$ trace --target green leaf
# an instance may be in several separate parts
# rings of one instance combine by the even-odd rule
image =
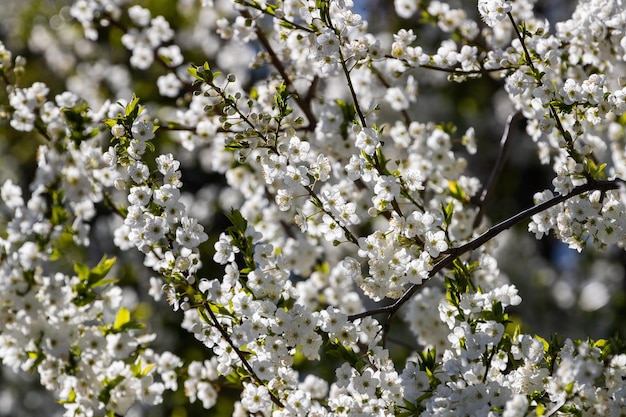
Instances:
[[[607,339],[599,339],[593,343],[593,347],[600,349],[603,353],[608,350],[610,343]]]
[[[449,123],[438,124],[436,127],[451,136],[455,134],[457,130],[457,126],[453,123],[451,122],[447,122]]]
[[[232,385],[232,386],[237,387],[241,385],[242,381],[242,377],[236,372],[231,372],[231,373],[225,376],[226,381]]]
[[[146,366],[142,369],[141,370],[138,376],[142,377],[147,375],[156,367],[156,363],[153,363]]]
[[[132,375],[137,376],[140,372],[141,371],[142,359],[143,358],[139,357],[136,362],[135,362],[131,365],[130,366],[130,371],[134,374]]]
[[[76,393],[74,389],[75,388],[71,388],[70,392],[69,392],[66,400],[59,400],[58,403],[61,404],[65,404],[74,403],[76,398]]]
[[[594,162],[592,158],[586,157],[584,163],[584,168],[587,173],[593,178],[599,180],[606,180],[606,173],[605,175],[604,170],[608,164],[604,163],[598,165]]]
[[[457,181],[448,181],[449,188],[451,196],[457,200],[462,202],[465,203],[469,203],[470,199],[463,189],[459,184]]]
[[[436,349],[429,349],[426,351],[417,352],[420,359],[419,366],[421,370],[430,374],[434,374],[434,372],[438,366],[437,360]]]
[[[74,266],[74,270],[78,277],[81,281],[87,281],[89,277],[89,269],[87,265],[80,263],[75,263]]]
[[[385,156],[382,149],[382,146],[377,146],[375,150],[376,163],[377,163],[379,169],[381,174],[384,175],[390,175],[390,174],[386,166],[388,161]],[[382,145],[382,141],[381,144]]]
[[[155,145],[150,141],[146,142],[145,143],[146,147],[148,151],[153,152],[156,150]]]
[[[114,126],[118,123],[116,119],[105,119],[102,121],[107,127],[111,128]]]
[[[187,68],[187,70],[192,77],[193,77],[200,80],[203,78],[199,77],[197,68],[193,66],[191,66]]]
[[[419,414],[416,412],[410,411],[406,411],[401,413],[396,415],[399,417],[407,417],[416,416]]]
[[[72,300],[73,304],[79,307],[85,306],[92,303],[96,298],[96,294],[94,292],[88,291],[83,290],[82,293],[80,290],[76,290],[76,291],[78,295]]]
[[[71,252],[75,246],[73,238],[73,234],[66,228],[61,234],[54,242],[52,246],[52,252],[49,259],[53,261],[58,260],[65,258],[67,259],[68,253],[72,253]]]
[[[444,203],[441,204],[442,213],[444,216],[444,224],[449,225],[450,225],[451,222],[454,209],[454,205],[452,201],[451,201],[446,205],[444,205]]]
[[[138,109],[139,98],[134,94],[131,100],[127,105],[125,109],[125,114],[127,117],[131,116],[135,116],[131,118],[134,120],[138,114],[139,110]]]
[[[91,285],[91,288],[95,288],[109,284],[113,284],[119,282],[119,280],[115,278],[111,278],[107,279],[102,279],[98,281],[97,281]]]
[[[335,102],[341,110],[343,118],[342,122],[339,129],[342,138],[346,141],[349,137],[349,128],[351,127],[355,120],[357,112],[356,111],[356,107],[351,104],[349,104],[342,100],[337,99]]]
[[[542,404],[538,404],[535,410],[537,416],[542,416],[545,414],[546,410],[544,405]]]
[[[93,290],[94,288],[117,282],[118,280],[114,278],[104,278],[110,270],[115,262],[116,258],[107,258],[106,254],[97,265],[93,269],[89,269],[87,265],[78,262],[74,263],[74,270],[79,278],[79,282],[73,288],[77,296],[71,301],[78,306],[83,306],[91,303],[97,298],[97,294]]]
[[[326,353],[331,356],[337,358],[346,362],[358,371],[361,372],[364,365],[363,361],[359,357],[352,349],[347,348],[340,343],[335,343],[329,341],[328,346]]]
[[[139,358],[135,363],[130,366],[130,369],[134,376],[138,378],[141,378],[147,375],[156,367],[155,363],[150,364],[144,367],[141,358]]]
[[[238,209],[232,209],[230,213],[226,213],[226,215],[229,220],[235,228],[239,232],[245,233],[247,226],[247,222]]]
[[[123,326],[130,322],[130,312],[127,308],[123,307],[121,307],[117,313],[113,328],[115,330],[121,330],[122,326]]]
[[[89,273],[88,283],[92,286],[94,284],[101,281],[108,273],[116,261],[116,257],[108,258],[105,254],[99,262]]]

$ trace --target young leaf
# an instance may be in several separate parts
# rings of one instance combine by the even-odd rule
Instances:
[[[125,109],[125,114],[128,118],[128,116],[132,116],[134,115],[133,119],[135,118],[138,113],[138,106],[139,98],[135,95],[133,93],[133,96],[131,100],[127,105]]]
[[[86,281],[88,280],[90,271],[87,265],[80,263],[75,263],[74,266],[74,270],[78,277],[81,281]]]
[[[113,329],[115,330],[119,330],[126,324],[130,321],[130,312],[127,308],[123,307],[121,307],[118,312],[115,320]]]
[[[105,254],[99,262],[89,273],[88,283],[91,287],[95,284],[100,282],[108,273],[116,261],[115,257],[111,258],[107,258]],[[99,285],[103,285],[101,282]]]

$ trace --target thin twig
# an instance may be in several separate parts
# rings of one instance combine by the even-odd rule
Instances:
[[[260,385],[266,385],[256,374],[254,370],[241,351],[234,343],[224,328],[219,322],[215,314],[208,305],[204,308],[210,316],[212,321],[215,328],[219,331],[223,338],[235,352],[241,361],[244,367],[250,374],[253,379]],[[283,404],[278,397],[276,397],[268,388],[268,392],[272,401],[279,407],[284,408]]]
[[[360,121],[363,128],[368,127],[366,122],[365,117],[358,103],[358,98],[351,79],[343,54],[339,46],[340,63],[346,78],[350,93],[353,100],[354,106],[357,113]]]
[[[284,17],[279,17],[266,8],[261,7],[257,2],[251,2],[253,3],[237,0],[235,2],[248,7],[253,8],[265,14],[270,16],[274,19],[280,20],[286,24],[291,26],[296,29],[310,33],[315,33],[315,30],[305,26],[303,26],[295,22]]]
[[[500,142],[500,150],[494,166],[487,183],[481,194],[480,199],[477,204],[479,208],[473,223],[473,228],[476,229],[480,224],[484,215],[488,201],[502,172],[509,153],[512,127],[520,121],[523,117],[521,112],[515,112],[508,117]]]
[[[343,231],[346,239],[352,243],[358,246],[358,240],[356,236],[349,230],[347,226],[342,223],[332,211],[328,210],[323,207],[323,203],[317,194],[316,194],[312,185],[308,186],[304,188],[315,203],[318,208],[330,217]]]
[[[507,67],[491,68],[482,68],[474,70],[465,70],[457,68],[447,67],[443,67],[431,64],[414,65],[405,59],[395,57],[391,55],[385,55],[385,58],[390,59],[395,59],[400,61],[408,65],[412,68],[420,68],[429,69],[461,76],[471,76],[485,74],[483,73],[488,73],[511,70],[512,68]]]

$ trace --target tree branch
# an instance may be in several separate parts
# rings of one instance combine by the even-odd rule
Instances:
[[[480,224],[484,215],[488,201],[502,172],[505,163],[508,157],[510,147],[511,127],[518,123],[523,117],[521,112],[517,112],[510,115],[507,120],[500,142],[500,150],[493,169],[488,180],[487,185],[483,189],[479,201],[477,202],[479,209],[473,223],[473,228],[476,229]]]
[[[529,208],[505,220],[490,228],[485,232],[471,241],[459,247],[450,249],[445,252],[446,256],[434,264],[428,276],[428,279],[419,284],[413,284],[402,296],[393,303],[386,306],[356,314],[348,317],[350,321],[379,314],[388,314],[384,328],[388,328],[391,320],[402,306],[421,288],[436,274],[445,268],[451,266],[454,261],[464,254],[480,247],[504,231],[530,217],[578,195],[597,190],[605,192],[611,190],[618,189],[624,181],[619,179],[609,181],[592,181],[574,188],[570,194],[557,196],[538,205]]]
[[[356,92],[350,76],[350,71],[347,66],[345,58],[341,47],[342,39],[340,31],[336,29],[332,22],[332,18],[328,10],[326,10],[327,15],[326,18],[329,28],[333,30],[337,37],[339,42],[338,52],[339,54],[339,59],[342,70],[345,76],[355,109],[359,117],[361,123],[361,127],[363,128],[367,127],[366,120],[361,108],[359,104],[358,98]]]

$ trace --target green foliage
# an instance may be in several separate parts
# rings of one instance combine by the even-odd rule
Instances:
[[[208,62],[205,62],[202,66],[192,67],[194,66],[188,68],[188,72],[195,78],[195,82],[203,82],[209,85],[214,86],[214,80],[222,73],[218,71],[214,72],[211,70]]]
[[[96,288],[112,283],[116,283],[118,280],[114,278],[105,278],[117,259],[103,256],[96,266],[90,269],[87,265],[78,262],[74,263],[74,269],[80,281],[73,288],[77,295],[73,301],[75,305],[82,306],[87,305],[94,301],[97,297]]]
[[[351,367],[355,369],[360,373],[366,368],[367,364],[360,355],[359,355],[353,350],[342,345],[339,341],[327,339],[324,344],[325,352],[330,356],[340,360],[340,362],[344,362],[348,363]]]
[[[70,138],[76,145],[85,140],[94,137],[99,132],[91,127],[92,123],[92,120],[89,113],[89,105],[86,101],[82,101],[70,108],[62,108],[61,111],[70,128]]]
[[[254,260],[254,253],[252,241],[252,237],[246,235],[248,224],[239,210],[233,209],[229,213],[225,213],[232,224],[226,229],[226,233],[231,237],[233,246],[237,247],[242,255],[245,266],[241,271],[244,275],[256,269],[256,266]]]
[[[292,96],[288,91],[286,83],[283,81],[277,88],[274,97],[274,104],[273,108],[279,111],[279,120],[287,116],[293,112],[293,108],[290,108],[287,103]]]
[[[452,197],[459,201],[463,203],[470,203],[470,198],[458,182],[459,181],[449,181],[448,184],[450,193]]]
[[[607,166],[607,163],[597,164],[593,159],[589,157],[585,157],[584,162],[584,170],[589,176],[591,178],[595,180],[606,180],[607,176],[604,170]]]

